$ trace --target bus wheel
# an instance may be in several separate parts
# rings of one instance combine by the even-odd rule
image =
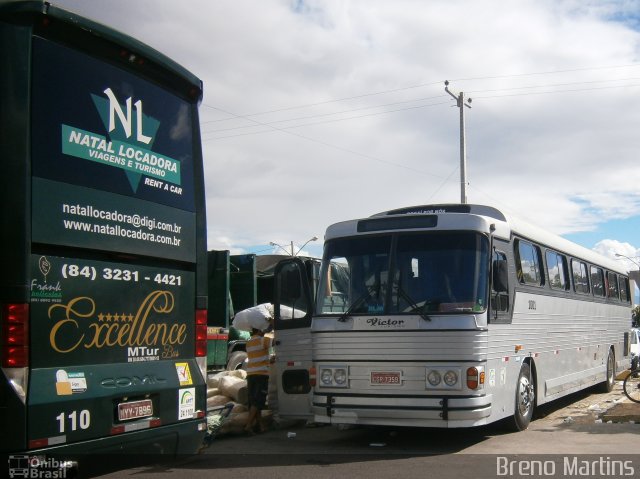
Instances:
[[[227,370],[231,370],[246,369],[247,353],[244,351],[234,351],[229,358],[227,365]]]
[[[529,364],[523,364],[520,370],[516,387],[515,396],[515,408],[514,417],[516,430],[521,431],[527,429],[533,415],[535,399],[534,385],[531,377],[531,373]]]
[[[611,349],[610,347],[607,358],[606,371],[606,378],[604,382],[600,383],[599,390],[604,393],[611,392],[614,386],[615,380],[615,354],[612,347]]]

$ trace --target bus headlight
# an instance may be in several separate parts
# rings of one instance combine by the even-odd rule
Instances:
[[[428,375],[427,378],[428,381],[431,386],[435,387],[439,385],[441,381],[441,376],[439,372],[435,370],[431,370]]]
[[[332,381],[332,370],[330,369],[323,369],[321,372],[321,383],[328,386],[331,385]]]
[[[335,366],[319,366],[320,372],[320,387],[336,387],[345,388],[349,386],[348,375],[348,367],[344,366]]]
[[[455,371],[449,370],[444,375],[444,381],[447,386],[451,387],[455,386],[458,381],[458,377]]]
[[[426,388],[429,389],[454,390],[462,390],[461,375],[460,370],[455,367],[447,366],[439,366],[437,367],[430,367],[426,369]]]
[[[343,369],[336,369],[334,372],[334,379],[337,385],[343,386],[346,384],[347,378],[346,371]]]

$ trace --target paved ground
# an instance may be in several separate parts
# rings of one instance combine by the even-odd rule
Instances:
[[[497,460],[504,457],[517,462],[529,459],[553,461],[561,478],[562,463],[578,458],[601,461],[619,460],[628,461],[636,477],[640,477],[640,455],[636,454],[640,429],[640,404],[631,403],[624,395],[620,380],[612,392],[603,394],[591,390],[578,393],[540,407],[528,430],[515,433],[506,431],[497,424],[480,428],[456,429],[382,428],[338,428],[329,426],[309,427],[302,423],[282,422],[267,433],[249,437],[234,435],[218,437],[197,456],[182,458],[170,464],[134,467],[104,476],[109,478],[162,479],[177,477],[184,479],[204,479],[214,477],[246,479],[258,477],[285,479],[346,477],[355,478],[412,478],[437,477],[441,479],[460,479],[496,476]],[[603,474],[591,474],[587,477],[603,477]],[[604,474],[614,478],[619,475]]]
[[[250,452],[257,450],[268,454],[309,453],[316,451],[362,454],[376,453],[459,454],[480,454],[495,453],[497,449],[507,454],[532,453],[545,454],[578,452],[581,447],[583,453],[589,454],[622,452],[621,447],[633,446],[640,430],[640,404],[629,402],[622,390],[622,381],[618,381],[610,393],[599,393],[592,389],[571,395],[538,408],[535,417],[528,430],[520,433],[505,432],[505,427],[499,423],[487,427],[462,430],[399,428],[346,428],[338,433],[335,427],[306,427],[299,423],[281,423],[267,434],[249,438],[231,435],[218,438],[203,454],[236,454],[241,451]],[[604,434],[610,434],[606,446],[602,446],[601,441],[594,439]]]

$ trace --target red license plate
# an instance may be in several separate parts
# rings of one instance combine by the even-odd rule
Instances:
[[[397,385],[401,384],[401,372],[386,372],[371,372],[370,381],[372,385]]]
[[[151,416],[153,415],[153,405],[152,400],[148,399],[143,400],[121,403],[118,404],[118,420],[123,421],[141,418]]]

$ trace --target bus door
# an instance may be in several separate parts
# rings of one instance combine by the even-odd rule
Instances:
[[[312,388],[311,381],[315,379],[312,370],[312,350],[311,331],[312,301],[311,288],[305,265],[298,257],[281,261],[275,268],[275,299],[274,303],[275,327],[274,345],[275,355],[275,378],[278,393],[277,397],[279,416],[290,418],[307,419],[311,417],[311,400]]]

